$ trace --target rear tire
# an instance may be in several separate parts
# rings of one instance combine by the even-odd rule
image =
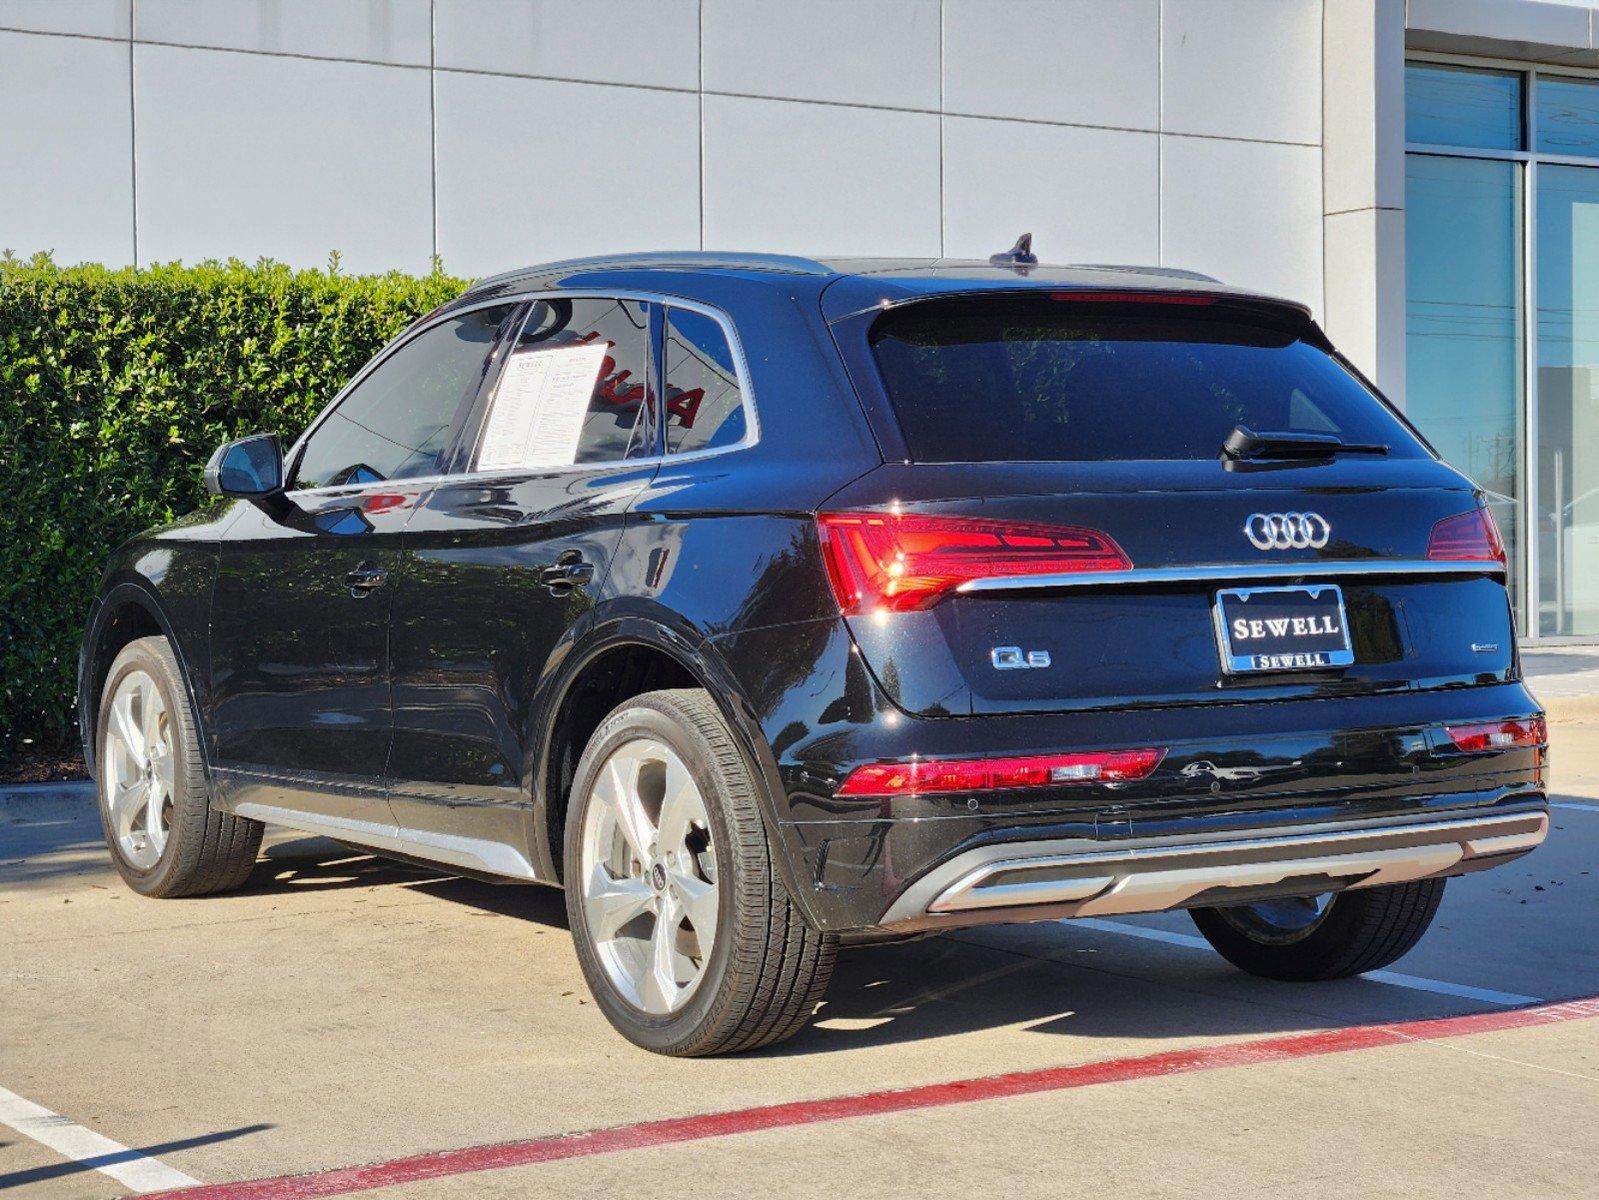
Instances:
[[[1204,937],[1227,960],[1244,971],[1265,978],[1290,981],[1326,980],[1350,977],[1387,966],[1411,950],[1428,928],[1443,896],[1445,880],[1433,879],[1332,893],[1324,909],[1301,928],[1286,927],[1270,920],[1271,905],[1258,904],[1192,909],[1189,914]]]
[[[117,870],[127,884],[142,895],[160,898],[203,895],[232,889],[246,881],[256,861],[264,827],[258,822],[213,809],[194,717],[175,656],[164,636],[134,640],[119,653],[108,672],[97,717],[97,790],[102,827]]]
[[[623,1037],[648,1050],[670,1056],[702,1056],[748,1050],[782,1041],[805,1027],[820,1001],[834,966],[837,938],[810,928],[776,872],[757,801],[757,782],[709,694],[700,688],[653,691],[630,699],[602,722],[584,750],[574,776],[565,839],[566,903],[578,959],[596,1003]]]

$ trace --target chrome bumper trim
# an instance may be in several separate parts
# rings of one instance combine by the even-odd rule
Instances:
[[[1120,846],[1051,842],[1013,843],[968,851],[917,880],[885,913],[880,925],[974,923],[971,919],[1028,920],[1026,909],[1045,909],[1038,916],[1109,916],[1221,903],[1230,890],[1243,897],[1280,888],[1283,894],[1376,886],[1460,873],[1529,852],[1544,840],[1549,825],[1546,811],[1472,815],[1437,821],[1305,827],[1276,835],[1146,840]]]
[[[956,590],[961,593],[1042,589],[1126,587],[1182,583],[1228,583],[1242,581],[1409,576],[1415,577],[1477,575],[1504,576],[1504,567],[1496,562],[1373,559],[1299,562],[1269,562],[1149,568],[1118,571],[979,578],[961,584]]]

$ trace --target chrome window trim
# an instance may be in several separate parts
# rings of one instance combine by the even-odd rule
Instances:
[[[1155,585],[1177,583],[1225,583],[1271,579],[1331,578],[1369,576],[1422,576],[1475,575],[1503,576],[1506,568],[1494,561],[1440,560],[1339,560],[1310,562],[1219,564],[1112,571],[989,577],[971,580],[958,586],[956,591],[962,593],[1071,588]]]
[[[719,309],[702,302],[665,293],[622,289],[585,288],[581,289],[541,289],[502,295],[444,312],[423,324],[412,325],[385,346],[347,382],[296,440],[284,457],[290,475],[307,441],[356,388],[402,346],[450,320],[481,309],[556,299],[596,299],[627,300],[695,311],[716,321],[727,338],[733,357],[746,419],[745,435],[738,443],[710,449],[548,468],[516,468],[487,471],[469,470],[444,474],[290,490],[285,493],[291,497],[335,497],[342,494],[358,495],[374,490],[390,490],[447,483],[521,479],[553,475],[584,474],[692,461],[752,448],[760,440],[760,421],[744,348],[731,318]]]

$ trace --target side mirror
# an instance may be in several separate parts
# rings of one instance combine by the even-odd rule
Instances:
[[[282,492],[284,488],[284,463],[281,442],[278,434],[260,434],[225,444],[214,453],[205,470],[205,485],[210,494],[249,499],[258,499]]]

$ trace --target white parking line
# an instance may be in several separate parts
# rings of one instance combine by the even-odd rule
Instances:
[[[1586,803],[1569,801],[1550,801],[1549,808],[1562,809],[1599,813],[1599,804]]]
[[[109,1176],[133,1191],[141,1193],[198,1185],[198,1181],[152,1158],[118,1143],[28,1100],[0,1087],[0,1123],[38,1142],[66,1158]]]
[[[1468,999],[1510,1007],[1516,1007],[1541,1003],[1541,998],[1430,979],[1387,970],[1365,972],[1361,978],[1419,991]],[[1209,950],[1213,949],[1202,937],[1126,923],[1095,918],[1063,919],[1062,924],[1084,927],[1100,931],[1191,948]]]

